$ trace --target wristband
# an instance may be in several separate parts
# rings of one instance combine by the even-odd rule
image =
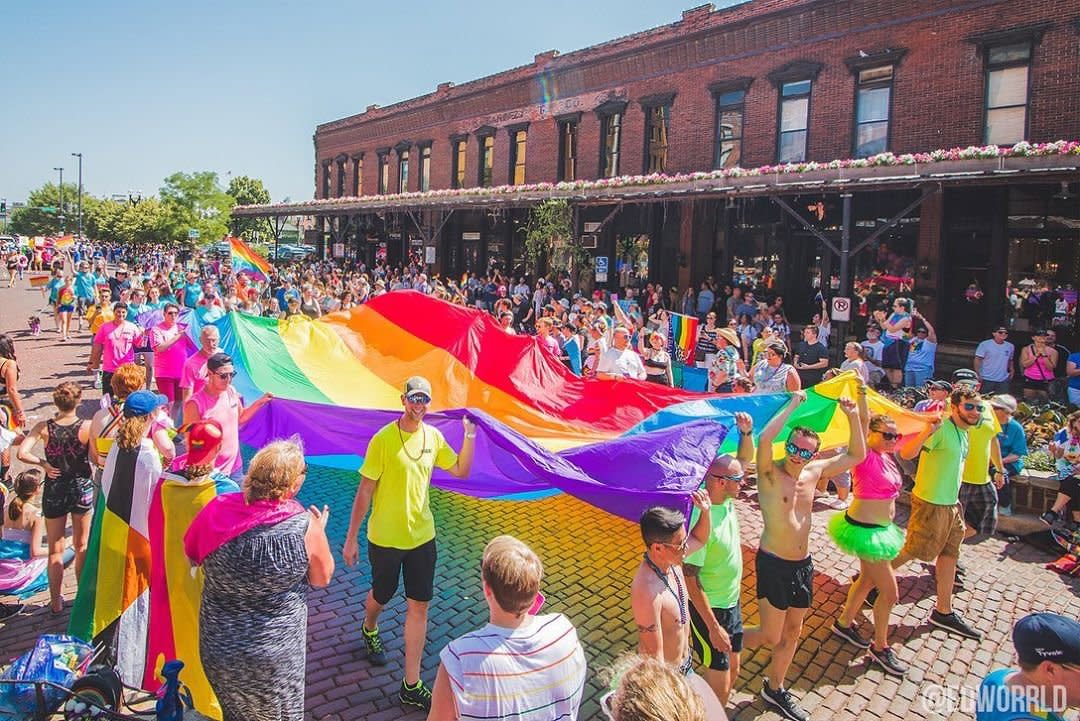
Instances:
[[[473,433],[466,433],[464,434],[464,438],[468,439],[472,439],[476,437],[476,432],[471,432]]]
[[[752,431],[747,431],[745,432],[740,430],[739,432],[741,436],[748,437],[752,436]]]

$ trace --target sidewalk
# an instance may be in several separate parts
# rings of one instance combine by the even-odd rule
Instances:
[[[1010,545],[996,538],[962,551],[968,589],[956,595],[956,606],[985,637],[981,643],[949,636],[925,623],[932,606],[932,581],[922,565],[910,564],[900,582],[901,601],[893,613],[893,634],[901,659],[913,667],[908,678],[900,682],[865,664],[863,654],[829,634],[829,628],[842,603],[856,561],[839,553],[825,535],[825,526],[832,511],[822,507],[815,512],[811,548],[816,565],[815,600],[788,682],[812,718],[842,721],[868,717],[893,720],[950,718],[927,708],[923,698],[941,686],[975,689],[987,671],[1012,663],[1011,625],[1030,611],[1047,610],[1080,618],[1080,579],[1069,579],[1042,568],[1052,558],[1020,543]],[[439,561],[423,675],[430,684],[434,678],[440,649],[452,638],[483,625],[488,617],[479,582],[479,558],[486,541],[498,533],[511,533],[532,546],[545,563],[546,610],[566,613],[576,625],[587,654],[591,674],[581,719],[603,719],[596,702],[603,690],[595,673],[636,643],[628,602],[629,584],[643,551],[636,526],[564,495],[533,502],[485,501],[433,490],[432,501],[439,534]],[[316,721],[421,719],[423,714],[403,712],[396,699],[402,664],[404,602],[400,593],[388,607],[381,626],[391,664],[379,669],[367,664],[359,635],[363,601],[369,585],[367,567],[347,568],[339,556],[357,479],[354,473],[312,466],[299,500],[329,507],[333,509],[328,530],[339,565],[329,588],[310,592],[307,698],[307,717]],[[83,382],[87,409],[99,398],[84,371],[89,338],[84,332],[77,343],[62,344],[48,329],[39,339],[28,339],[25,317],[40,305],[39,294],[22,288],[0,290],[0,331],[13,333],[23,372],[22,387],[29,389],[28,414],[41,418],[48,414],[50,389],[62,379]],[[0,664],[24,651],[40,633],[64,631],[68,618],[50,615],[46,593],[31,599],[32,612],[0,624]],[[762,526],[753,489],[738,502],[744,547],[743,611],[748,624],[757,620],[753,556]],[[743,654],[744,667],[729,711],[734,719],[778,719],[756,699],[768,654],[761,651]],[[66,575],[65,596],[74,597],[73,571]],[[951,718],[971,718],[957,710]]]

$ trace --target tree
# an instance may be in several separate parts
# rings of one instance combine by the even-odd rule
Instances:
[[[245,176],[237,176],[232,179],[226,192],[234,201],[234,205],[245,205],[268,204],[271,198],[270,194],[261,180]],[[233,232],[250,242],[255,232],[268,233],[272,236],[272,229],[267,219],[263,218],[240,218],[230,215],[230,224]]]
[[[592,257],[574,236],[574,211],[565,199],[549,199],[530,209],[529,220],[524,229],[526,254],[529,264],[538,274],[542,273],[545,265],[555,272],[566,272],[577,281],[578,274],[591,265]]]
[[[165,223],[168,239],[175,240],[186,238],[190,229],[197,229],[202,240],[207,242],[219,239],[228,233],[228,222],[234,199],[221,188],[217,174],[211,171],[199,171],[190,174],[179,172],[169,176],[160,190],[161,201],[166,218]]]
[[[88,226],[89,236],[106,242],[135,243],[167,242],[176,238],[172,234],[170,222],[172,218],[161,201],[152,197],[143,199],[136,203],[132,202],[108,200],[99,202]]]
[[[50,182],[31,192],[25,207],[14,209],[7,231],[26,236],[59,235],[61,226],[61,213],[65,216],[65,232],[77,232],[78,225],[77,210],[78,185],[65,183],[63,187],[64,209],[60,203],[60,186]],[[84,219],[86,215],[88,196],[84,193],[83,199],[84,207]],[[52,210],[41,210],[48,207]]]

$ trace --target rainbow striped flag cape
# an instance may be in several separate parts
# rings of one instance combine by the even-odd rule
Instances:
[[[693,361],[698,332],[699,322],[697,317],[669,312],[668,333],[668,351],[676,361],[685,363]]]
[[[231,264],[233,269],[237,274],[246,273],[258,280],[266,281],[271,270],[269,263],[238,237],[229,237]]]

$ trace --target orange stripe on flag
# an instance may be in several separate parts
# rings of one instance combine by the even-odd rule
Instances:
[[[30,283],[31,287],[36,288],[43,287],[47,285],[50,279],[50,275],[38,275],[36,276],[30,276]]]

